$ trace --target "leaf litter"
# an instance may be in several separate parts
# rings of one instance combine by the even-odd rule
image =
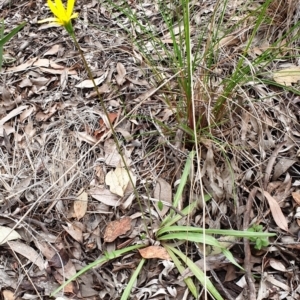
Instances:
[[[104,115],[77,53],[59,28],[37,30],[36,24],[31,23],[4,47],[6,54],[17,59],[4,68],[0,81],[0,204],[0,225],[8,242],[1,244],[1,261],[9,260],[9,264],[0,263],[1,291],[3,297],[11,297],[10,288],[25,298],[36,298],[36,292],[29,283],[28,276],[45,299],[65,279],[104,253],[135,242],[144,229],[140,210],[116,146],[109,132],[108,121]],[[280,232],[281,236],[266,249],[258,251],[251,248],[252,259],[250,268],[263,276],[255,284],[258,299],[276,297],[298,299],[300,292],[295,284],[299,271],[298,218],[297,213],[300,203],[298,179],[299,175],[299,96],[291,91],[282,94],[275,86],[249,81],[235,95],[236,99],[244,97],[247,103],[240,115],[237,107],[233,107],[228,124],[210,129],[219,143],[203,137],[201,141],[201,170],[196,173],[181,200],[183,206],[188,204],[191,197],[199,202],[199,207],[191,220],[183,219],[186,225],[190,220],[199,227],[203,224],[210,228],[240,229],[249,193],[253,186],[261,188],[250,211],[250,223],[263,224],[268,231]],[[144,199],[154,198],[171,204],[185,160],[186,145],[183,141],[177,142],[178,152],[171,139],[167,142],[165,133],[157,129],[160,120],[168,128],[176,128],[176,103],[169,106],[161,99],[177,97],[156,89],[158,85],[142,53],[131,43],[122,28],[128,29],[138,37],[143,35],[141,28],[133,26],[127,18],[108,3],[91,2],[87,4],[79,0],[76,5],[85,8],[81,14],[85,22],[76,23],[75,28],[100,92],[106,101],[110,120],[114,125],[136,187]],[[119,299],[140,259],[136,253],[132,253],[84,275],[77,284],[70,284],[65,291],[65,297],[91,299]],[[141,272],[131,296],[137,299],[168,299],[172,297],[182,300],[185,292],[173,263],[155,252],[159,246],[150,245],[146,270]],[[235,67],[234,59],[245,49],[245,38],[253,29],[245,18],[244,28],[220,39],[216,45],[217,72],[225,76]],[[213,272],[233,298],[238,298],[247,288],[247,283],[221,254],[211,254],[206,261],[208,271]],[[46,13],[43,2],[22,0],[18,5],[1,3],[8,29],[26,18],[34,19]],[[137,18],[143,22],[145,17],[152,23],[151,30],[160,36],[167,48],[172,45],[166,25],[157,13],[157,4],[145,2],[143,6],[132,2]],[[298,66],[284,58],[271,66],[270,78],[280,85],[297,88],[299,83]],[[150,207],[144,201],[141,206],[150,217],[144,221],[154,231],[161,217],[171,210],[166,204],[161,211],[154,200]],[[195,4],[192,25],[205,24],[214,10],[215,2]],[[159,44],[152,44],[145,38],[145,51],[152,54],[157,66],[164,71],[167,58],[165,50],[156,55]],[[260,35],[253,40],[258,44],[248,52],[254,57],[270,48],[270,42]],[[213,200],[206,203],[206,217],[201,214],[201,181]],[[244,253],[237,240],[231,242],[233,254],[242,265]],[[272,17],[281,18],[287,10],[274,0]],[[119,36],[112,35],[88,25],[100,23],[106,29],[108,24]],[[31,206],[35,209],[12,232],[11,228]],[[219,78],[210,78],[216,93],[222,89]],[[275,24],[267,24],[269,31],[283,30]],[[182,250],[197,254],[195,244]],[[293,9],[292,5],[284,20],[291,20]],[[229,18],[237,7],[227,6]],[[195,255],[201,269],[204,263],[200,255]],[[222,65],[221,61],[228,61],[230,56],[233,64]],[[193,37],[200,31],[192,30]],[[220,283],[215,281],[216,286],[221,290]],[[283,54],[292,50],[281,49]],[[166,77],[173,72],[166,70]],[[19,260],[12,253],[13,249]]]

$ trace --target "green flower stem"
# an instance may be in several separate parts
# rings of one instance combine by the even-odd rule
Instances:
[[[138,193],[136,189],[128,167],[124,157],[122,154],[120,145],[116,135],[116,133],[112,123],[110,119],[103,100],[100,94],[97,86],[95,82],[91,71],[85,58],[78,42],[74,33],[73,27],[72,30],[68,31],[73,40],[75,44],[75,45],[79,52],[85,67],[88,73],[88,75],[93,84],[94,88],[96,92],[102,108],[109,123],[110,129],[112,132],[113,137],[122,160],[123,164],[128,175],[133,188],[135,196],[139,204],[141,212],[143,213],[143,209],[141,203]],[[144,224],[145,225],[145,229],[148,233],[148,230],[146,224]],[[143,220],[145,220],[144,217]]]

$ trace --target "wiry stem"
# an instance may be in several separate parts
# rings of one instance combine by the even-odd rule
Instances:
[[[91,71],[85,58],[78,42],[74,33],[70,34],[74,42],[76,47],[78,50],[88,74],[89,77],[93,84],[94,88],[96,92],[102,108],[108,121],[110,129],[112,133],[114,141],[116,145],[124,166],[129,178],[130,182],[132,185],[134,192],[136,198],[140,207],[141,212],[143,213],[143,209],[142,208],[140,199],[131,175],[125,159],[121,151],[121,147],[117,138],[117,136],[113,125],[110,119],[102,97],[101,96],[98,88],[95,82]],[[146,224],[145,223],[145,229],[147,233],[148,231]]]

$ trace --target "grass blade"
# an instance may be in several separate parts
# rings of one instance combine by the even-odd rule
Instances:
[[[211,295],[217,300],[223,300],[222,296],[219,293],[210,280],[206,276],[200,268],[192,261],[185,255],[180,251],[175,248],[165,244],[165,248],[168,249],[173,252],[188,266],[191,271],[200,282],[203,286],[206,282],[206,286],[203,288],[206,288]]]
[[[143,257],[138,266],[132,275],[129,282],[128,283],[125,289],[122,294],[121,300],[127,300],[129,298],[131,290],[132,290],[134,283],[137,278],[137,277],[141,270],[146,260],[145,257],[144,259]]]

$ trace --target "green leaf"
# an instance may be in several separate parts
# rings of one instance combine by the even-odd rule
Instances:
[[[145,257],[144,259],[143,257],[138,266],[132,275],[129,282],[128,283],[125,289],[122,294],[122,296],[120,300],[127,300],[129,298],[130,294],[131,291],[138,276],[146,260]]]
[[[26,23],[25,22],[21,24],[15,28],[13,30],[3,37],[4,31],[4,21],[2,18],[1,22],[0,35],[0,70],[1,70],[3,62],[3,48],[4,44],[8,42],[15,34],[24,27]]]
[[[192,203],[183,210],[181,211],[182,215],[178,214],[173,215],[169,214],[163,221],[160,226],[161,228],[166,227],[168,227],[179,221],[182,217],[187,215],[191,213],[197,206],[197,202],[195,201]]]
[[[52,297],[58,293],[60,291],[68,284],[84,273],[93,268],[110,260],[118,257],[128,252],[141,248],[145,247],[145,245],[136,245],[128,247],[127,247],[120,250],[113,251],[109,253],[106,253],[105,256],[91,263],[82,269],[70,278],[63,284],[53,292],[51,293],[50,297]]]
[[[196,232],[201,233],[205,232],[205,234],[210,234],[225,235],[230,236],[251,238],[262,237],[269,237],[277,235],[273,233],[259,232],[254,232],[249,230],[245,231],[230,230],[216,229],[207,229],[203,230],[203,228],[190,226],[166,226],[158,230],[157,235],[158,237],[166,232],[187,232],[185,233]]]
[[[0,47],[3,47],[5,43],[6,43],[25,26],[26,22],[23,23],[19,25],[6,35],[2,38],[0,40]],[[4,26],[3,24],[2,26]]]
[[[213,237],[209,235],[205,235],[197,233],[188,233],[178,232],[176,233],[172,233],[163,235],[159,237],[160,242],[161,241],[166,240],[172,240],[176,239],[194,242],[206,244],[222,248],[222,247],[217,240]]]
[[[172,259],[172,260],[174,263],[180,274],[182,275],[185,269],[182,264],[179,260],[175,254],[175,253],[172,252],[171,248],[167,247],[165,247],[165,248]],[[186,278],[185,277],[184,281],[192,294],[197,300],[198,295],[196,286],[195,285],[190,277]]]
[[[216,300],[223,300],[222,296],[219,293],[212,283],[209,279],[198,266],[185,255],[180,251],[175,248],[168,245],[164,245],[165,248],[170,250],[176,254],[189,268],[191,271],[200,282],[209,292]]]
[[[157,204],[160,211],[162,211],[163,208],[163,204],[161,200],[159,200]]]

